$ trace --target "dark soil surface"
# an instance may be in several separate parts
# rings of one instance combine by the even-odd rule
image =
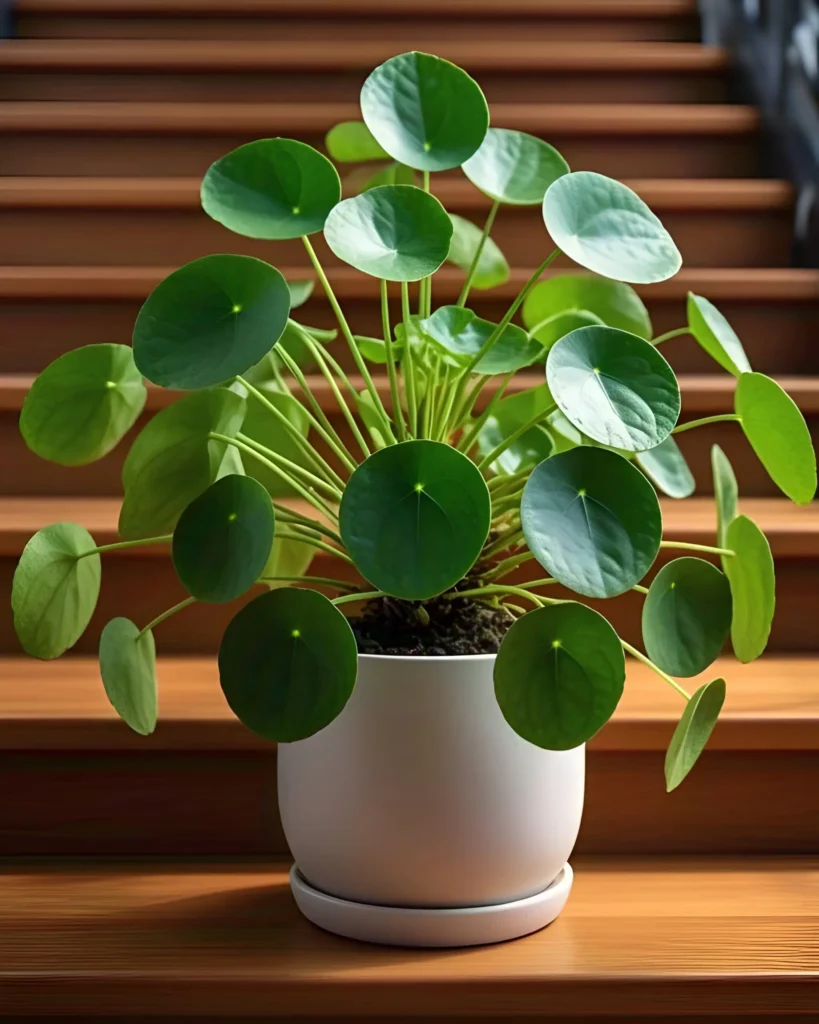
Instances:
[[[471,655],[496,653],[504,636],[513,620],[509,612],[468,598],[436,599],[421,604],[392,598],[380,598],[367,603],[361,615],[350,620],[361,654],[427,656]]]

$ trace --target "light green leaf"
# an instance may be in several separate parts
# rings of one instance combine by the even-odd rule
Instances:
[[[370,131],[362,121],[346,121],[332,127],[325,137],[325,146],[331,158],[339,162],[362,162],[373,160],[388,159],[389,155],[377,142]]]
[[[290,308],[292,310],[301,306],[308,300],[313,293],[315,285],[315,280],[286,281],[290,294]]]
[[[719,446],[713,445],[711,451],[711,459],[715,499],[717,510],[717,545],[725,548],[725,536],[728,527],[737,514],[738,492],[737,480],[728,458]]]
[[[725,700],[726,688],[724,679],[717,678],[699,688],[691,697],[673,735],[665,760],[665,776],[668,793],[674,790],[689,773],[707,744]]]
[[[542,346],[544,359],[554,344],[569,333],[586,326],[603,326],[603,321],[594,314],[583,310],[574,310],[559,313],[547,318],[536,325],[530,330],[530,336]]]
[[[722,367],[736,376],[752,370],[740,340],[725,317],[709,300],[689,292],[687,302],[687,314],[689,331],[704,350]]]
[[[531,291],[524,302],[522,314],[524,324],[532,331],[545,320],[560,313],[583,312],[598,317],[602,323],[635,334],[645,340],[652,340],[653,330],[648,312],[642,300],[633,288],[621,282],[593,276],[561,274],[538,283]]]
[[[775,571],[769,543],[759,527],[746,516],[741,515],[730,521],[725,536],[725,547],[735,552],[734,556],[723,558],[724,569],[730,584],[733,602],[733,614],[731,632],[733,649],[738,659],[745,663],[752,661],[761,655],[767,645],[775,608]]]
[[[482,235],[482,230],[466,219],[454,214],[449,214],[453,227],[453,233],[447,260],[466,272],[470,269]],[[496,243],[490,237],[485,241],[472,282],[472,287],[481,290],[491,289],[504,283],[509,279],[510,273],[509,265],[504,255]]]
[[[471,310],[452,305],[439,307],[432,316],[419,322],[420,328],[432,341],[458,364],[465,365],[477,354],[496,329],[496,325],[477,317]],[[486,354],[478,363],[473,372],[480,374],[497,374],[511,372],[532,364],[540,356],[541,348],[537,343],[531,341],[523,330],[509,323]]]
[[[542,202],[546,191],[553,182],[570,170],[568,163],[554,147],[534,136],[518,131],[499,128],[489,128],[479,150],[463,164],[463,171],[473,184],[492,199],[511,205],[537,205]]]
[[[276,581],[273,577],[305,576],[318,549],[301,540],[295,540],[289,537],[275,536],[271,552],[260,579],[270,590],[291,586],[290,581]]]
[[[396,162],[391,162],[381,170],[366,178],[360,188],[353,190],[360,194],[370,189],[384,185],[417,185],[416,172],[411,168]]]
[[[315,465],[307,459],[289,432],[255,396],[249,395],[247,403],[247,412],[241,428],[242,434],[291,461],[310,469]],[[257,384],[257,388],[287,419],[303,438],[308,436],[309,422],[307,412],[303,405],[291,395],[280,390],[276,384]],[[263,485],[273,498],[296,494],[293,488],[282,480],[281,476],[257,459],[243,452],[240,457],[245,473]]]
[[[695,490],[695,480],[686,460],[673,436],[669,436],[657,446],[651,449],[636,454],[637,463],[660,490],[668,496],[678,499],[689,497]]]
[[[493,414],[488,417],[477,438],[479,451],[482,456],[486,456],[518,429],[541,414],[545,415],[554,404],[547,385],[543,384],[539,387],[505,397],[496,403]],[[551,455],[554,447],[551,436],[545,426],[537,425],[528,430],[493,462],[490,468],[495,474],[510,474],[535,466]]]
[[[129,727],[140,735],[150,735],[156,727],[158,707],[154,639],[150,629],[141,635],[138,627],[127,618],[115,618],[107,623],[101,634],[99,648],[100,673],[108,699],[118,714]]]

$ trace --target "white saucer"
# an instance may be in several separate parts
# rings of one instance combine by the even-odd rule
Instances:
[[[434,909],[391,907],[353,902],[326,894],[310,885],[294,865],[290,873],[291,888],[298,907],[309,920],[323,929],[353,939],[388,945],[420,947],[449,947],[479,945],[506,941],[532,933],[551,923],[563,909],[572,886],[573,872],[568,862],[550,886],[538,894],[505,904],[467,908]]]

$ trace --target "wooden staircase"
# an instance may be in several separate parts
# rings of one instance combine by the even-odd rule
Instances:
[[[298,917],[286,887],[287,850],[276,810],[275,752],[232,719],[219,690],[213,653],[233,607],[205,606],[159,627],[160,725],[147,740],[132,734],[108,709],[93,657],[101,624],[117,613],[145,622],[180,590],[164,550],[145,548],[106,555],[100,611],[74,655],[49,665],[21,657],[7,608],[0,615],[0,1014],[48,1019],[61,1015],[128,1019],[432,1019],[671,1020],[815,1020],[819,989],[819,653],[815,616],[819,560],[819,511],[794,506],[778,495],[737,429],[723,425],[679,436],[697,480],[697,499],[663,504],[667,537],[713,543],[715,524],[709,468],[710,443],[722,444],[738,471],[742,508],[767,531],[777,562],[778,608],[768,657],[747,667],[726,659],[712,671],[729,679],[728,703],[708,749],[681,789],[665,794],[661,763],[679,711],[675,695],[633,665],[617,716],[589,746],[587,806],[576,856],[576,887],[564,915],[545,932],[506,946],[446,953],[376,949],[324,935]],[[57,518],[82,522],[102,544],[115,540],[123,447],[101,462],[72,471],[38,461],[18,437],[17,416],[30,379],[61,351],[93,342],[129,340],[137,309],[151,287],[175,266],[209,252],[244,252],[271,260],[291,279],[310,276],[299,244],[254,242],[231,235],[198,210],[198,180],[211,160],[244,141],[277,133],[318,144],[334,122],[357,117],[357,87],[373,63],[415,46],[460,62],[482,82],[493,105],[493,123],[532,131],[559,147],[575,169],[590,168],[627,179],[665,221],[684,253],[685,268],[674,280],[643,290],[658,334],[683,324],[688,289],[711,298],[734,324],[756,369],[775,375],[797,401],[819,440],[819,270],[792,267],[794,197],[788,183],[759,178],[764,146],[757,112],[732,102],[731,71],[724,52],[700,46],[694,0],[153,0],[17,0],[19,38],[0,44],[0,591],[8,595],[16,559],[31,532]],[[507,286],[474,296],[480,313],[498,320],[549,243],[537,210],[507,207],[492,232],[516,269]],[[682,375],[683,419],[729,411],[733,384],[686,338],[663,349]],[[380,332],[377,288],[319,247],[335,287],[359,333]],[[455,174],[433,178],[433,189],[451,211],[481,221],[489,202]],[[638,643],[641,599],[633,594],[605,608],[626,638]],[[315,295],[298,315],[309,324],[333,326],[327,306]],[[452,269],[436,277],[435,300],[455,299],[462,275]],[[152,387],[140,425],[175,396]],[[317,395],[332,416],[331,394],[317,381]],[[523,372],[514,387],[531,387],[540,378]]]

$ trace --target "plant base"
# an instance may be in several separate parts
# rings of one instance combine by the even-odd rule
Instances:
[[[538,931],[556,919],[567,901],[573,882],[572,868],[567,863],[549,887],[538,894],[500,905],[435,909],[394,907],[353,902],[329,895],[311,886],[294,865],[290,873],[291,888],[299,909],[311,922],[328,931],[350,938],[373,943],[410,947],[455,947],[488,944],[510,940]]]

